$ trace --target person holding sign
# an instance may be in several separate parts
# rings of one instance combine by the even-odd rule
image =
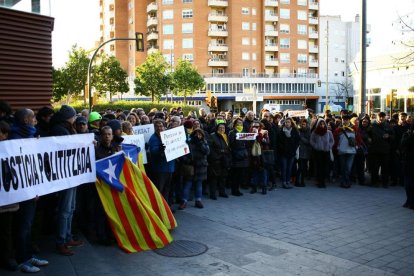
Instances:
[[[168,202],[171,187],[171,183],[172,175],[175,170],[175,160],[167,161],[165,154],[165,146],[161,140],[161,132],[165,131],[165,124],[164,120],[159,119],[155,119],[153,123],[154,123],[155,132],[150,138],[148,142],[150,154],[151,154],[151,167],[153,175],[153,182],[165,199],[171,207],[172,202]]]

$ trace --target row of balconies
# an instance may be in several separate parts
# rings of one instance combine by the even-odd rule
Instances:
[[[211,12],[208,16],[208,21],[211,22],[228,22],[228,16],[224,14],[222,14],[215,12]]]
[[[213,67],[228,67],[228,60],[225,58],[210,58],[208,61],[208,66]],[[275,58],[269,58],[265,59],[265,66],[268,67],[272,67],[279,66],[279,60]],[[310,67],[318,67],[318,61],[316,60],[309,60],[307,63],[306,61],[304,62],[309,64],[307,65]],[[300,61],[299,61],[297,62],[304,63]]]

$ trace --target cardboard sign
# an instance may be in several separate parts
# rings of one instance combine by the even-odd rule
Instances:
[[[190,153],[190,150],[188,145],[186,142],[185,128],[182,126],[174,128],[169,129],[160,133],[162,142],[165,146],[165,155],[168,162],[175,159]]]
[[[153,133],[154,135],[154,125],[152,124],[148,124],[146,125],[135,126],[134,125],[133,130],[134,135],[138,135],[140,134],[144,135],[144,139],[147,144],[149,140],[152,135]]]

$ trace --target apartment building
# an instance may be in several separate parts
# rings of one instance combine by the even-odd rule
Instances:
[[[134,37],[135,32],[144,32],[146,42],[146,49],[145,53],[135,52],[134,42],[117,41],[108,44],[104,51],[117,57],[132,79],[135,75],[135,67],[144,61],[147,55],[159,50],[172,66],[180,59],[186,59],[193,63],[205,78],[206,88],[188,100],[196,104],[202,104],[206,91],[210,91],[218,97],[219,109],[232,109],[237,112],[244,108],[258,110],[265,104],[279,105],[281,109],[301,109],[306,105],[315,108],[318,98],[315,92],[319,71],[319,2],[314,0],[128,0],[100,0],[101,42],[117,37]]]

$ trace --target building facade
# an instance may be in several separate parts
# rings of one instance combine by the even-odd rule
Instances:
[[[319,74],[321,85],[316,92],[321,96],[318,105],[320,110],[323,110],[327,101],[332,105],[340,106],[348,109],[353,110],[353,96],[359,81],[355,80],[351,77],[351,71],[354,71],[356,58],[360,51],[360,24],[359,15],[356,14],[354,22],[343,22],[340,16],[320,16],[320,28],[321,32],[320,43],[320,57]],[[366,32],[369,33],[370,27],[369,25]]]
[[[145,53],[135,52],[135,42],[116,41],[107,45],[104,51],[117,57],[124,69],[126,69],[131,80],[135,79],[135,67],[144,61],[146,56],[156,51],[160,51],[172,66],[180,59],[186,59],[193,63],[205,79],[207,87],[188,100],[200,105],[208,90],[218,98],[219,109],[233,109],[237,112],[244,108],[252,110],[259,109],[265,104],[280,105],[281,109],[301,109],[306,105],[315,108],[319,97],[315,94],[319,71],[319,2],[314,0],[190,0],[100,0],[101,36],[101,43],[111,38],[134,37],[136,32],[145,33],[146,47]]]

